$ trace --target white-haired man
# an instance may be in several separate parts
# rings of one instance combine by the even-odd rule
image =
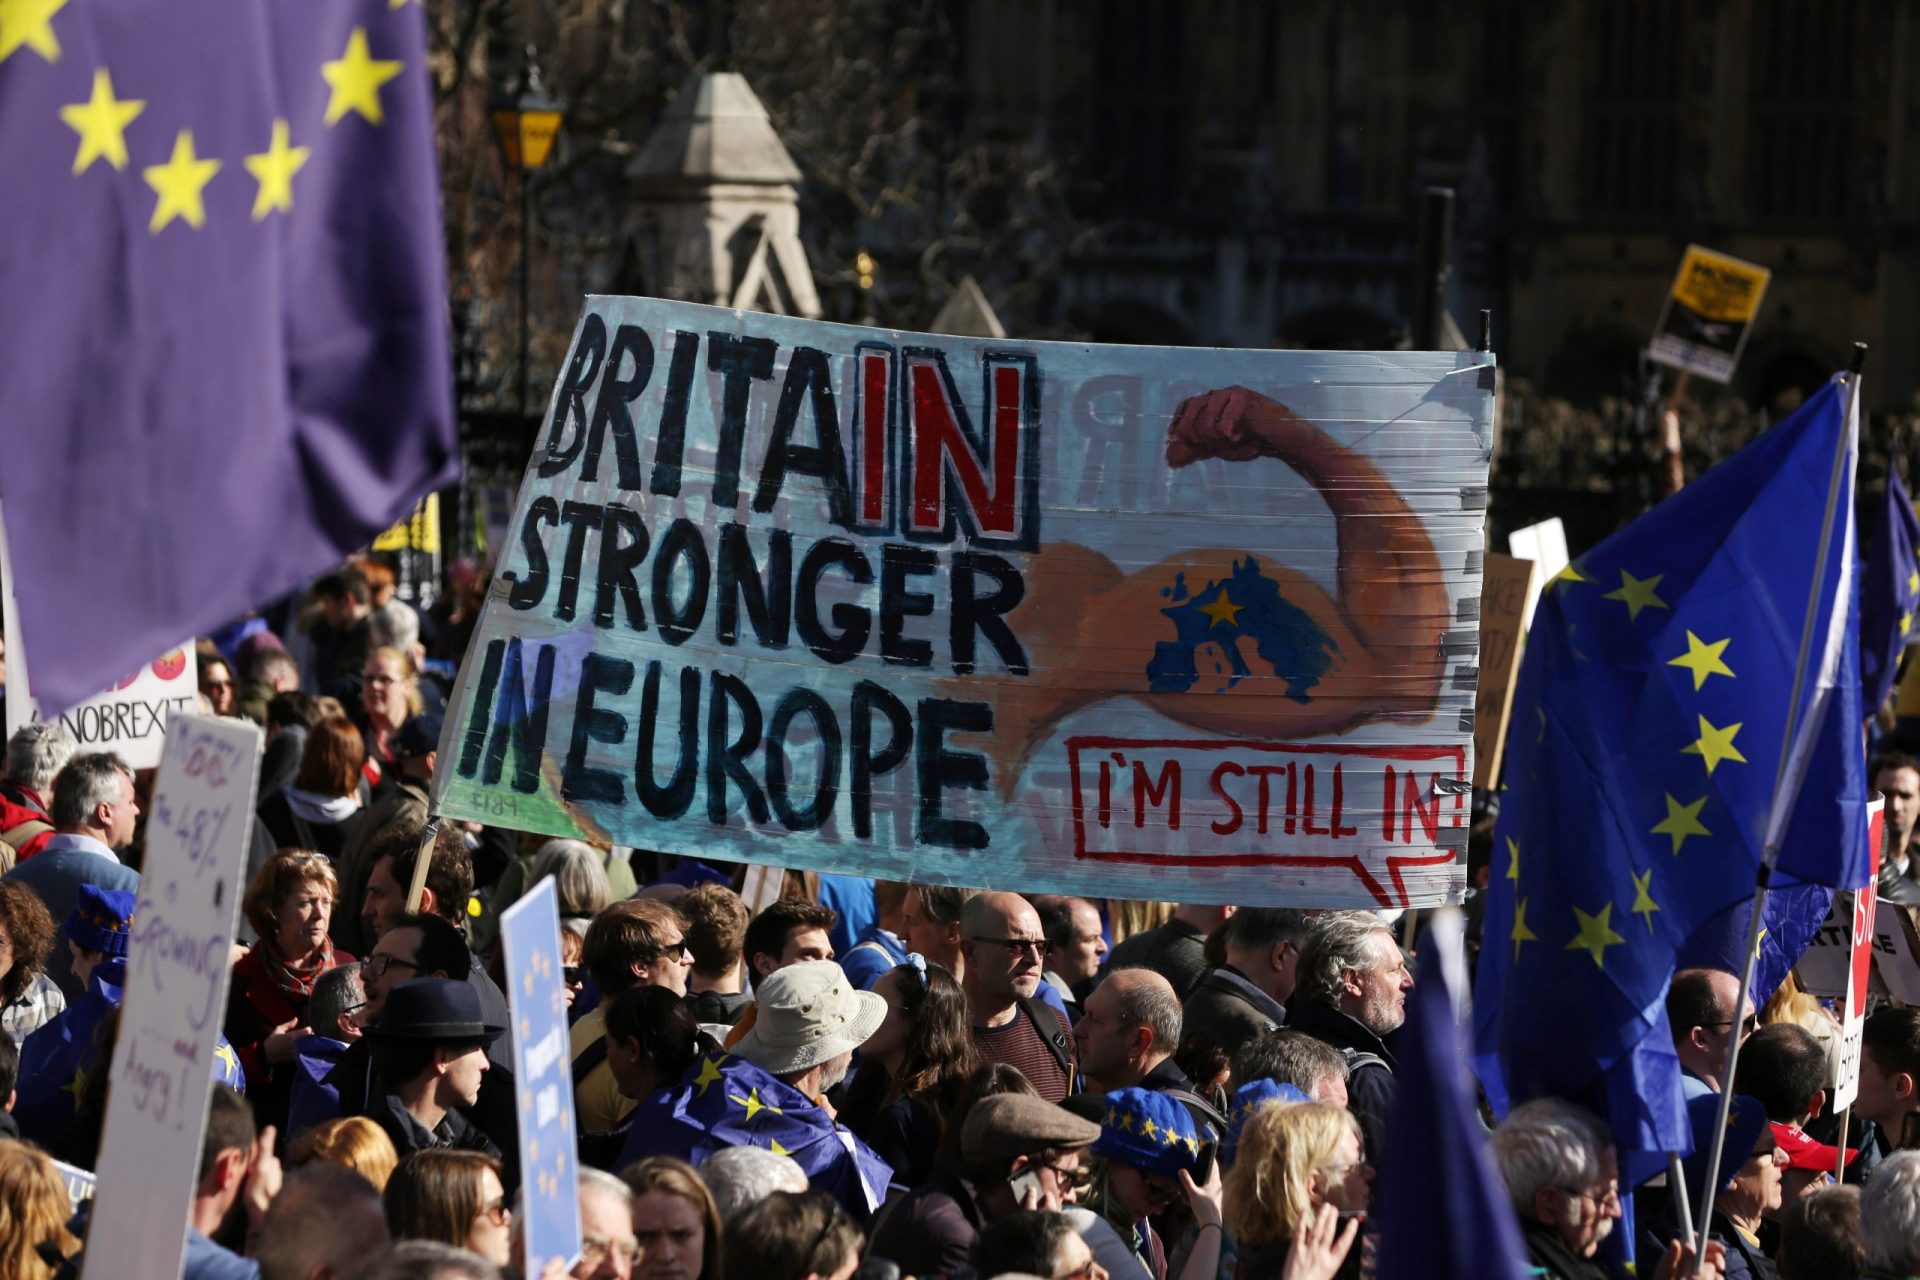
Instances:
[[[1920,1275],[1920,1151],[1897,1152],[1880,1163],[1863,1189],[1860,1210],[1861,1235],[1868,1269],[1863,1275],[1875,1279]]]
[[[1288,1007],[1288,1025],[1339,1050],[1348,1063],[1349,1108],[1361,1125],[1369,1160],[1381,1160],[1394,1094],[1395,1060],[1383,1040],[1404,1023],[1407,992],[1413,987],[1413,977],[1390,929],[1379,916],[1356,911],[1328,913],[1317,918],[1308,932],[1296,969],[1294,998]]]
[[[0,847],[0,871],[17,861],[38,854],[55,833],[50,806],[55,777],[77,750],[76,742],[58,720],[33,722],[22,726],[8,739],[5,756],[4,776],[0,778]]]

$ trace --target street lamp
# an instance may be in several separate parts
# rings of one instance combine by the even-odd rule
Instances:
[[[513,96],[494,99],[490,104],[490,114],[505,166],[519,175],[520,205],[519,313],[520,323],[518,386],[519,412],[524,419],[528,411],[530,325],[529,321],[530,205],[530,174],[547,164],[564,117],[562,107],[544,93],[533,48],[529,45],[520,89]]]

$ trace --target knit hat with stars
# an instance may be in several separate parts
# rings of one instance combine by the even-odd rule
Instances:
[[[1172,1176],[1181,1170],[1192,1170],[1201,1145],[1193,1120],[1184,1105],[1162,1093],[1131,1086],[1105,1094],[1105,1111],[1101,1121],[1101,1135],[1092,1148],[1097,1156],[1141,1171]]]
[[[112,957],[124,957],[128,953],[131,926],[137,900],[135,894],[127,891],[107,890],[91,884],[81,883],[78,888],[74,907],[65,924],[66,936],[80,948]]]

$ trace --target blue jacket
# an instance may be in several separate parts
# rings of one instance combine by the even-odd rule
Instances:
[[[106,844],[85,835],[55,834],[40,853],[20,863],[3,878],[7,881],[24,884],[35,891],[47,908],[57,929],[63,929],[73,910],[79,886],[84,883],[106,890],[139,892],[140,874],[118,861]],[[60,986],[70,1005],[85,993],[73,976],[68,949],[60,944],[48,956],[46,973]]]

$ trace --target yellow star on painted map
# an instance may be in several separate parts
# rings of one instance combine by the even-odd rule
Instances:
[[[1519,871],[1520,851],[1517,841],[1511,837],[1507,837],[1506,842],[1509,854],[1509,867],[1505,877],[1516,882],[1519,880]]]
[[[1689,629],[1686,633],[1688,653],[1668,661],[1668,664],[1688,669],[1692,674],[1696,691],[1700,689],[1710,675],[1717,674],[1734,677],[1735,673],[1724,663],[1723,654],[1731,639],[1723,639],[1710,644],[1703,641]]]
[[[1211,619],[1210,627],[1224,624],[1237,626],[1237,615],[1244,607],[1232,603],[1224,586],[1215,601],[1209,605],[1201,606],[1199,611]]]
[[[196,157],[190,129],[181,129],[177,135],[171,156],[166,164],[144,167],[143,178],[158,196],[150,224],[150,231],[157,233],[177,217],[183,219],[194,229],[202,228],[205,219],[202,190],[222,166],[220,161]]]
[[[290,213],[292,208],[292,179],[308,161],[310,148],[290,146],[290,128],[287,120],[279,119],[273,123],[269,148],[266,152],[245,156],[244,165],[259,184],[252,210],[252,219],[258,221],[274,210]]]
[[[713,1083],[721,1081],[723,1077],[716,1061],[710,1057],[702,1060],[701,1069],[693,1083],[699,1087],[699,1092],[703,1096],[707,1088]]]
[[[1649,868],[1645,873],[1632,875],[1636,895],[1630,913],[1643,916],[1649,933],[1653,933],[1652,913],[1661,909],[1651,896],[1650,883],[1653,871]]]
[[[1703,715],[1698,718],[1701,736],[1692,744],[1682,749],[1682,754],[1694,754],[1703,757],[1710,777],[1719,763],[1729,760],[1746,764],[1746,758],[1733,745],[1734,737],[1742,727],[1742,723],[1735,723],[1724,728],[1714,727]]]
[[[1628,607],[1630,620],[1637,620],[1638,613],[1649,606],[1668,610],[1668,605],[1657,597],[1656,589],[1665,575],[1654,575],[1646,579],[1638,579],[1623,569],[1620,573],[1622,584],[1617,590],[1604,594],[1603,599],[1620,601]]]
[[[1686,839],[1694,835],[1711,836],[1711,832],[1700,822],[1699,815],[1708,797],[1704,797],[1687,806],[1680,803],[1669,793],[1665,798],[1668,817],[1651,829],[1651,833],[1670,836],[1672,843],[1672,853],[1678,856]]]
[[[322,63],[322,73],[331,90],[328,105],[323,118],[326,125],[334,125],[350,111],[356,111],[372,124],[383,125],[384,116],[379,97],[379,88],[402,72],[403,62],[371,58],[365,27],[354,27],[342,58]]]
[[[1608,902],[1597,915],[1593,915],[1573,907],[1579,926],[1576,937],[1566,945],[1566,950],[1584,950],[1591,954],[1598,968],[1604,968],[1604,951],[1608,946],[1624,944],[1624,938],[1611,930],[1610,919],[1612,904]]]
[[[60,46],[52,29],[51,18],[66,4],[68,0],[0,0],[0,63],[4,63],[22,45],[32,49],[50,64],[60,57]]]
[[[114,97],[109,70],[100,67],[94,73],[90,98],[87,102],[62,106],[59,111],[60,118],[80,136],[72,171],[76,175],[82,173],[97,159],[104,159],[115,170],[124,170],[129,159],[123,131],[145,108],[145,100],[119,100]]]
[[[1527,898],[1517,900],[1513,924],[1510,933],[1510,939],[1514,945],[1514,954],[1517,962],[1521,943],[1539,940],[1526,923]]]
[[[746,1109],[745,1119],[750,1123],[760,1110],[767,1110],[777,1114],[783,1114],[781,1109],[772,1105],[763,1103],[759,1100],[757,1088],[753,1088],[745,1099],[735,1095],[728,1095],[729,1099],[739,1103]]]

